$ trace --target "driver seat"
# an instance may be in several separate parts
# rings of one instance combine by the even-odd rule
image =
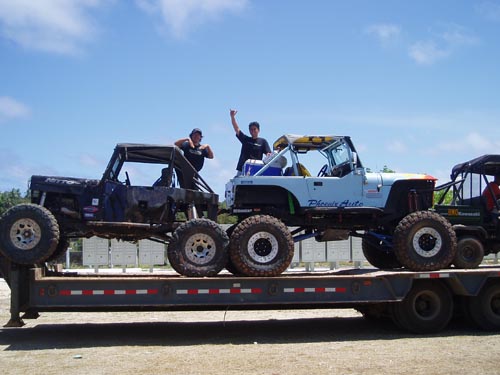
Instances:
[[[160,178],[157,179],[155,183],[154,181],[153,187],[160,186],[167,187],[170,185],[171,181],[169,181],[168,174],[168,167],[162,169]]]
[[[299,175],[299,176],[310,177],[311,175],[307,168],[302,164],[301,163],[297,163],[297,168]],[[292,167],[286,167],[284,175],[287,176],[295,176],[295,173]]]

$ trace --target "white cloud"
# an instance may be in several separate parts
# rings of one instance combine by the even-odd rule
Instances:
[[[449,57],[458,50],[465,47],[478,44],[480,41],[475,35],[460,25],[452,24],[444,25],[444,31],[437,33],[432,33],[433,35],[430,39],[423,41],[418,41],[412,44],[408,50],[409,55],[417,64],[424,65],[431,65],[439,61]]]
[[[89,10],[97,8],[113,0],[15,0],[0,0],[0,32],[3,37],[25,48],[63,54],[73,54],[81,52],[81,45],[92,39],[97,30],[96,26],[89,14]]]
[[[500,141],[495,141],[488,137],[475,132],[472,132],[459,139],[452,139],[445,142],[441,142],[437,144],[436,152],[459,152],[466,150],[474,154],[478,154],[497,153],[497,151],[500,147]]]
[[[0,96],[0,123],[3,120],[15,118],[20,118],[28,116],[30,112],[29,108],[24,104],[12,98],[4,96]]]
[[[371,35],[374,35],[381,43],[385,45],[390,41],[394,40],[398,38],[401,32],[401,30],[399,26],[392,24],[373,24],[366,28],[366,32]]]
[[[238,12],[243,10],[248,4],[250,0],[136,0],[136,4],[143,10],[150,14],[160,16],[164,24],[173,36],[176,38],[182,39],[196,26],[218,17],[222,12]]]
[[[439,60],[446,58],[450,55],[450,50],[443,49],[442,47],[438,47],[434,41],[428,41],[424,42],[417,42],[410,46],[409,50],[409,54],[412,59],[417,63],[423,65],[430,65],[434,63]]]

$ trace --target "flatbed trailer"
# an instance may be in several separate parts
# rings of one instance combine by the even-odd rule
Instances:
[[[454,314],[462,315],[483,329],[496,330],[500,328],[500,267],[488,266],[467,270],[449,269],[432,272],[414,272],[402,270],[385,271],[376,269],[345,269],[311,273],[291,271],[276,277],[237,277],[228,273],[208,278],[195,278],[183,277],[171,272],[157,272],[149,274],[92,274],[67,271],[56,272],[45,267],[26,267],[13,264],[0,256],[0,269],[11,290],[10,312],[11,316],[5,327],[20,327],[24,325],[23,319],[36,319],[41,312],[92,311],[219,310],[250,310],[312,308],[355,308],[369,318],[391,317],[395,323],[403,329],[418,333],[431,333],[444,329]]]

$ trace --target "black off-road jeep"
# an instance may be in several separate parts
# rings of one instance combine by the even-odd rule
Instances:
[[[177,147],[139,144],[118,144],[101,179],[97,180],[64,177],[32,176],[30,182],[31,204],[23,204],[13,207],[0,218],[0,253],[15,263],[25,265],[37,264],[54,259],[66,251],[69,239],[95,236],[132,241],[149,239],[169,244],[167,255],[172,267],[181,274],[192,276],[210,276],[218,273],[227,263],[227,244],[229,240],[224,230],[215,222],[218,208],[218,197],[189,163]],[[147,185],[133,186],[129,173],[135,178],[142,178],[138,172],[142,168],[150,169],[148,175],[160,177]]]
[[[443,195],[435,207],[436,211],[449,220],[452,224],[457,236],[458,242],[457,253],[453,261],[456,268],[475,268],[482,262],[484,255],[498,253],[500,249],[500,227],[499,220],[486,210],[486,203],[481,194],[494,176],[500,174],[500,155],[484,155],[475,159],[457,165],[452,169],[450,182],[439,187],[435,190],[443,190]],[[443,204],[448,191],[452,191],[452,199],[450,204]],[[499,203],[495,201],[497,212],[500,208]]]

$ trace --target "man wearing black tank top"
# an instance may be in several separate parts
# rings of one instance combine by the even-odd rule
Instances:
[[[239,158],[237,166],[237,175],[241,175],[245,161],[249,159],[261,160],[264,155],[271,153],[271,150],[267,140],[258,136],[260,132],[260,124],[256,121],[249,123],[249,131],[251,136],[248,136],[241,131],[235,117],[237,113],[237,110],[231,109],[230,114],[232,125],[238,139],[242,144]]]

